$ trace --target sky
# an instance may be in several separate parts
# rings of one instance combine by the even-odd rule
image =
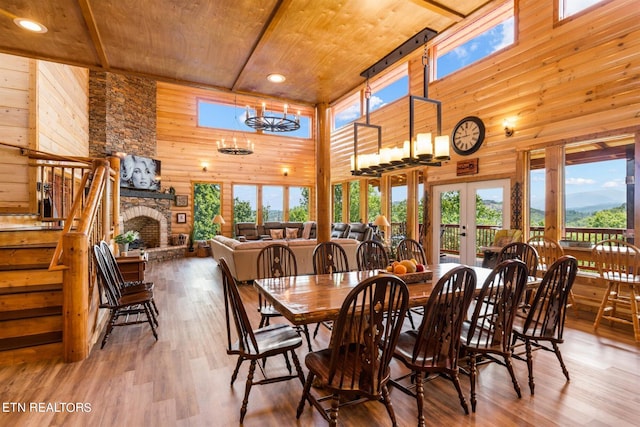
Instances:
[[[567,195],[582,193],[591,193],[590,198],[595,206],[602,201],[612,198],[621,204],[626,202],[626,186],[625,182],[626,170],[626,160],[620,159],[603,162],[568,166],[565,169],[565,191]],[[531,206],[540,210],[544,205],[544,169],[532,171],[531,178]],[[570,209],[573,207],[568,204],[565,208]]]

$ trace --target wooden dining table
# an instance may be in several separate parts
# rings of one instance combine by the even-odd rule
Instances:
[[[340,273],[313,275],[289,276],[274,278],[256,279],[254,284],[266,299],[290,322],[295,325],[301,325],[333,320],[337,317],[343,302],[350,291],[364,279],[380,274],[380,270],[369,270]],[[432,278],[425,282],[408,284],[409,294],[409,307],[416,307],[425,305],[429,298],[434,284],[445,274],[452,269],[460,265],[455,263],[443,263],[427,267],[432,273]],[[480,290],[485,280],[492,270],[487,268],[477,267],[470,267],[476,272],[476,291]],[[531,280],[528,286],[535,286],[540,280]]]

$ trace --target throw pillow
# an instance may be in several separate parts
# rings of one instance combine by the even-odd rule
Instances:
[[[298,229],[296,228],[287,228],[285,229],[286,235],[286,239],[294,239],[298,238]]]
[[[271,230],[270,231],[270,235],[272,239],[283,239],[283,230],[281,229],[273,229]]]

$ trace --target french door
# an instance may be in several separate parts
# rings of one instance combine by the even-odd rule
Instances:
[[[480,266],[483,260],[477,256],[481,253],[480,246],[489,245],[493,242],[488,240],[496,228],[506,229],[510,228],[510,179],[483,181],[434,186],[434,199],[432,216],[435,231],[440,225],[440,232],[434,232],[433,245],[433,254],[441,254],[435,256],[433,262],[438,263],[444,260],[451,261],[458,261],[463,264]]]

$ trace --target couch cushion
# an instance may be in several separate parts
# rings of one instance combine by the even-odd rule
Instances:
[[[270,229],[269,232],[270,237],[275,240],[279,240],[284,238],[284,234],[282,229]]]
[[[345,238],[348,236],[350,229],[350,225],[345,223],[334,223],[332,225],[331,238]]]
[[[367,224],[361,223],[350,223],[350,230],[347,237],[361,241],[370,240],[372,236],[372,231],[371,227]]]
[[[297,228],[291,228],[287,227],[286,229],[285,227],[285,238],[288,239],[295,239],[299,237],[299,229]]]

